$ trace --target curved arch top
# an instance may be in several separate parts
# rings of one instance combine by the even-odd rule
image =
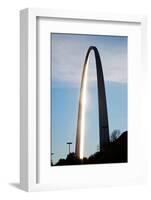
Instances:
[[[81,133],[81,131],[83,124],[82,118],[85,113],[83,113],[83,98],[87,98],[82,95],[86,95],[84,93],[86,78],[87,77],[88,63],[89,56],[91,51],[94,51],[96,67],[97,82],[98,96],[98,101],[99,121],[99,139],[100,151],[104,148],[105,144],[108,144],[109,142],[109,130],[108,121],[107,106],[105,89],[104,78],[101,60],[100,55],[98,49],[94,46],[90,46],[86,54],[83,69],[81,81],[80,93],[79,102],[78,115],[77,124],[76,143],[75,152],[78,157],[82,159],[83,157],[83,155],[81,155],[81,151],[83,140]]]

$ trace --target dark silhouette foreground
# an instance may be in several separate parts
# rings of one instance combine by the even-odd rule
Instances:
[[[87,158],[83,158],[83,160],[80,159],[73,153],[68,154],[66,159],[60,159],[54,166],[68,165],[72,165],[89,164],[114,163],[121,163],[128,162],[127,149],[127,138],[128,133],[127,131],[123,133],[122,132],[121,136],[114,141],[109,143],[107,146],[105,146],[104,150],[100,152],[97,152]]]

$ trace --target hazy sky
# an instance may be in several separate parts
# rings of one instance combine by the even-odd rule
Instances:
[[[53,161],[55,162],[60,158],[65,158],[68,152],[68,147],[65,142],[72,141],[71,151],[75,152],[75,144],[77,120],[78,106],[80,87],[82,69],[86,53],[89,46],[96,46],[98,49],[101,57],[104,75],[106,92],[108,111],[109,124],[110,134],[114,129],[118,129],[122,132],[127,130],[127,46],[128,38],[123,36],[99,36],[87,35],[61,34],[53,33],[50,38],[51,42],[52,58],[52,84],[51,88],[52,92],[52,143]],[[96,151],[99,143],[98,107],[97,96],[96,73],[96,67],[93,53],[91,53],[88,75],[88,86],[86,122],[85,147],[85,156],[88,156]]]

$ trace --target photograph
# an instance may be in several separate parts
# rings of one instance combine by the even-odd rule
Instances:
[[[50,166],[58,166],[96,164],[128,163],[128,35],[101,35],[66,33],[59,33],[55,32],[50,34],[50,69],[51,73],[50,88],[50,114],[51,118],[50,123],[51,130],[50,131],[50,151],[51,155],[50,162]]]

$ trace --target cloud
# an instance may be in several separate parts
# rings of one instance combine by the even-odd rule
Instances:
[[[52,37],[52,80],[59,83],[71,84],[75,86],[80,84],[81,76],[84,61],[87,50],[91,45],[96,46],[99,50],[102,62],[104,77],[105,81],[110,81],[122,83],[127,83],[127,37],[117,36],[118,37],[100,36],[77,35],[69,34],[53,34]],[[95,60],[93,54],[91,53],[89,68],[89,81],[92,83],[96,81],[96,77]]]

